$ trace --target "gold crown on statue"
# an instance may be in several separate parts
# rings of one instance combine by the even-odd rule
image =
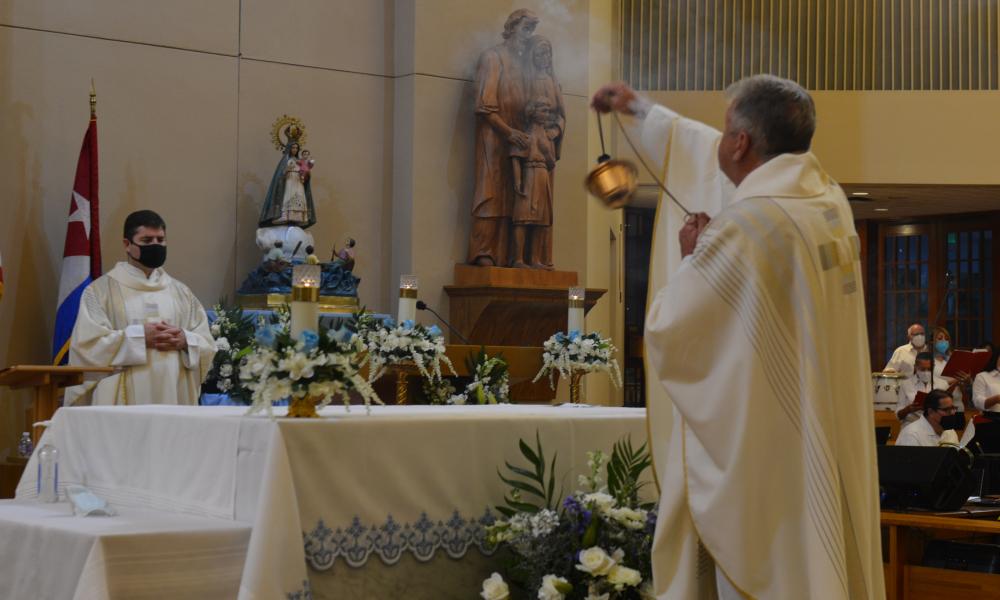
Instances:
[[[305,127],[301,119],[284,114],[276,120],[272,126],[271,133],[271,139],[276,148],[283,151],[287,146],[293,142],[297,142],[300,146],[304,145],[306,138],[306,134]],[[281,139],[283,134],[284,140]]]

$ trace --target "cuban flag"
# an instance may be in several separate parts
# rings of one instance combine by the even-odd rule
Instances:
[[[81,296],[86,286],[102,274],[100,249],[98,181],[98,152],[96,116],[93,112],[84,138],[78,162],[70,204],[60,281],[53,345],[53,364],[58,365],[67,363],[70,337],[76,321]]]

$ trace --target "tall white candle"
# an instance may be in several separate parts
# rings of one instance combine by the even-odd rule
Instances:
[[[397,317],[400,324],[407,320],[416,321],[416,307],[418,291],[418,278],[414,275],[402,275],[400,279],[399,301]]]
[[[581,287],[569,288],[568,308],[567,334],[572,331],[577,331],[583,335],[585,327],[584,320],[584,311],[585,289]]]
[[[320,265],[301,264],[294,267],[292,281],[292,295],[290,305],[290,333],[293,339],[298,339],[303,331],[310,330],[318,333],[319,311],[319,286],[321,274],[321,269]]]

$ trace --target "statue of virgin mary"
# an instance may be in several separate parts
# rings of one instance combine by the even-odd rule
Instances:
[[[298,226],[304,229],[316,223],[315,209],[311,191],[311,182],[308,173],[304,176],[302,172],[299,137],[295,135],[295,131],[291,127],[285,130],[288,141],[285,145],[269,186],[259,220],[259,227],[268,227],[278,225]]]

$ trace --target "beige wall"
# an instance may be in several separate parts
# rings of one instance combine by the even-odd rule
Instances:
[[[817,107],[818,125],[813,149],[834,179],[846,183],[977,184],[1000,184],[1000,171],[996,167],[994,140],[1000,137],[1000,119],[996,118],[1000,92],[812,92]],[[722,128],[726,99],[721,92],[655,92],[649,94],[653,99],[691,117]]]

